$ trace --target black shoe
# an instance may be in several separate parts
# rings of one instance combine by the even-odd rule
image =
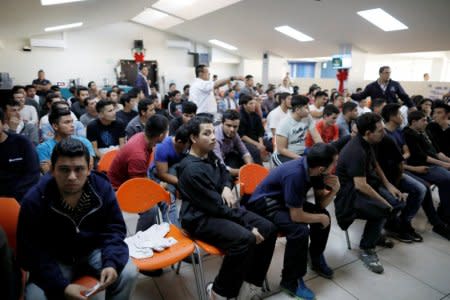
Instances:
[[[410,236],[414,242],[423,242],[423,237],[415,231],[415,229],[410,225],[412,224],[408,223],[406,225],[406,230],[407,232]]]
[[[386,248],[393,248],[394,246],[394,245],[393,241],[392,241],[388,239],[384,236],[383,236],[377,241],[376,245],[379,246]]]
[[[450,228],[448,225],[441,223],[439,223],[435,225],[432,230],[436,233],[445,238],[449,240],[450,240]]]
[[[446,215],[441,206],[439,206],[437,210],[437,213],[440,219],[448,225],[450,226],[450,216]]]
[[[163,270],[161,269],[159,269],[154,271],[150,271],[140,270],[139,272],[144,275],[146,276],[153,277],[158,277],[162,276],[163,272]]]
[[[312,270],[313,270],[319,275],[323,277],[328,279],[332,279],[334,272],[328,265],[325,259],[323,254],[321,254],[318,258],[312,259],[311,260]]]
[[[413,239],[404,226],[400,226],[398,225],[396,226],[395,226],[387,228],[385,227],[387,235],[398,240],[399,241],[406,243],[412,243],[413,241]]]

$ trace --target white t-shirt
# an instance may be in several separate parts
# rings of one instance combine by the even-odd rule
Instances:
[[[278,93],[287,93],[292,94],[293,92],[293,88],[291,87],[286,87],[282,85],[278,87],[276,91]]]
[[[290,113],[286,118],[283,119],[279,125],[276,130],[276,134],[288,138],[288,144],[287,149],[299,155],[303,155],[305,148],[305,142],[307,131],[312,131],[315,125],[313,118],[309,115],[297,122]]]
[[[214,89],[214,81],[208,81],[198,78],[197,77],[191,85],[189,93],[189,101],[196,103],[197,107],[197,113],[206,113],[217,114],[217,105],[216,100],[213,93]]]
[[[366,107],[361,108],[359,105],[357,108],[358,116],[360,116],[365,113],[372,112],[372,110],[370,108]]]
[[[271,111],[268,115],[266,121],[267,119],[266,126],[266,134],[269,139],[272,138],[272,133],[271,129],[276,129],[279,125],[282,120],[288,115],[288,111],[286,112],[283,111],[279,105],[278,107]]]
[[[325,106],[321,106],[320,108],[315,107],[317,106],[313,104],[310,104],[308,107],[310,112],[316,111],[321,112],[323,113],[324,107]],[[315,121],[319,120],[323,117],[316,118],[312,117]]]
[[[20,111],[20,115],[22,119],[25,123],[30,123],[36,126],[38,125],[38,121],[39,121],[36,109],[33,106],[29,105],[24,105],[24,106]]]

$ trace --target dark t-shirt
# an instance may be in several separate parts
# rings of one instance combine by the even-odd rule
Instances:
[[[389,182],[396,184],[400,178],[402,173],[401,168],[401,164],[404,160],[399,148],[394,140],[388,135],[386,135],[379,144],[374,145],[375,154],[378,162]]]
[[[95,119],[88,124],[86,133],[87,135],[87,139],[92,142],[95,141],[97,142],[97,148],[107,148],[111,146],[115,146],[119,145],[119,138],[125,138],[125,127],[123,123],[119,121],[114,121],[109,125],[106,126],[101,123],[99,119]]]
[[[432,123],[429,123],[426,130],[430,139],[431,139],[433,144],[438,152],[443,152],[446,156],[450,156],[450,126],[443,130],[441,126],[434,122],[430,122]]]
[[[181,127],[183,124],[182,116],[171,120],[169,126],[169,135],[174,136],[179,127]]]
[[[116,113],[116,119],[124,124],[124,126],[128,125],[128,124],[134,117],[138,115],[138,114],[136,111],[132,110],[129,112],[125,112],[122,110],[121,110]]]
[[[241,108],[240,117],[240,125],[238,130],[239,136],[247,136],[256,142],[260,138],[264,136],[264,128],[262,124],[262,121],[259,115],[255,113],[250,113],[245,112],[244,108]]]
[[[42,80],[38,79],[34,79],[32,82],[33,85],[38,85],[45,86],[52,83],[49,80],[45,79]],[[41,91],[37,91],[36,94],[40,96],[45,96],[48,92]]]
[[[353,177],[366,177],[366,180],[369,185],[376,189],[381,185],[381,181],[377,175],[375,169],[376,160],[374,151],[371,145],[364,140],[360,134],[350,140],[340,153],[336,170],[336,173],[339,178],[341,186],[341,190],[354,186]]]

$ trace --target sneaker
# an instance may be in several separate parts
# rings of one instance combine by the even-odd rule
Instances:
[[[311,269],[313,270],[319,275],[325,278],[330,279],[333,277],[334,272],[327,264],[323,254],[321,254],[317,260],[317,258],[313,259],[311,259]]]
[[[377,242],[376,245],[379,246],[386,248],[393,248],[394,246],[394,242],[388,239],[384,236],[381,236]]]
[[[407,232],[414,242],[423,242],[423,237],[415,231],[415,229],[410,225],[412,224],[408,223],[405,225],[406,227]]]
[[[281,290],[283,291],[292,297],[296,299],[307,300],[314,300],[315,296],[314,292],[307,287],[304,282],[303,279],[299,279],[297,287],[293,287],[292,285],[286,284],[282,282],[280,284]]]
[[[209,282],[211,283],[208,283],[206,288],[207,294],[209,300],[226,300],[229,298],[223,297],[221,296],[212,291],[213,286],[213,282]]]
[[[240,290],[239,295],[236,300],[260,300],[264,299],[264,293],[261,287],[251,284],[247,282],[243,282],[243,283]]]
[[[386,234],[391,237],[396,239],[399,241],[406,243],[411,243],[413,242],[413,238],[411,236],[404,227],[398,226],[394,226],[396,227],[385,228],[386,230]]]
[[[364,249],[366,250],[362,250],[361,249],[360,258],[368,269],[375,273],[380,274],[384,272],[384,268],[380,262],[375,250],[371,249]]]
[[[432,230],[436,233],[445,238],[449,240],[450,240],[450,227],[447,225],[443,223],[439,223],[435,225],[434,225]]]

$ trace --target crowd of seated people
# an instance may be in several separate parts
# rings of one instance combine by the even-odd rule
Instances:
[[[288,295],[314,300],[314,292],[304,283],[309,252],[312,268],[321,276],[330,279],[334,275],[324,256],[331,224],[327,207],[334,201],[337,226],[346,231],[356,219],[367,220],[360,244],[360,259],[367,268],[376,273],[383,273],[384,269],[375,250],[376,246],[393,248],[392,238],[405,243],[422,242],[423,238],[413,226],[412,220],[422,207],[435,233],[450,241],[450,106],[444,101],[427,99],[419,95],[410,98],[399,83],[390,79],[390,67],[380,67],[378,79],[354,93],[341,93],[332,88],[330,95],[314,83],[304,95],[293,87],[288,73],[277,86],[256,84],[252,75],[210,78],[209,67],[201,64],[195,68],[195,80],[179,91],[173,82],[164,96],[147,80],[148,68],[141,66],[136,85],[126,92],[115,86],[110,89],[98,87],[94,82],[71,89],[72,97],[65,99],[57,86],[53,86],[41,69],[31,85],[13,87],[11,98],[2,100],[0,112],[0,195],[15,198],[22,206],[18,228],[17,264],[30,274],[24,295],[30,299],[59,299],[78,296],[86,290],[73,282],[73,271],[86,262],[93,266],[108,299],[129,299],[137,275],[124,242],[126,228],[114,193],[126,180],[137,177],[147,177],[157,182],[170,193],[170,205],[164,204],[140,214],[136,230],[145,230],[156,222],[159,208],[165,221],[181,227],[193,238],[202,240],[224,251],[225,257],[214,281],[207,289],[209,299],[261,299],[264,295],[263,282],[269,268],[277,235],[284,235],[287,239],[280,286]],[[242,204],[232,191],[241,167],[252,163],[268,166],[271,172]],[[107,174],[91,172],[106,153],[113,150],[118,151]],[[435,208],[431,188],[432,184],[438,188],[439,206]],[[306,195],[313,189],[313,203]],[[104,226],[94,226],[98,220],[104,220]]]

